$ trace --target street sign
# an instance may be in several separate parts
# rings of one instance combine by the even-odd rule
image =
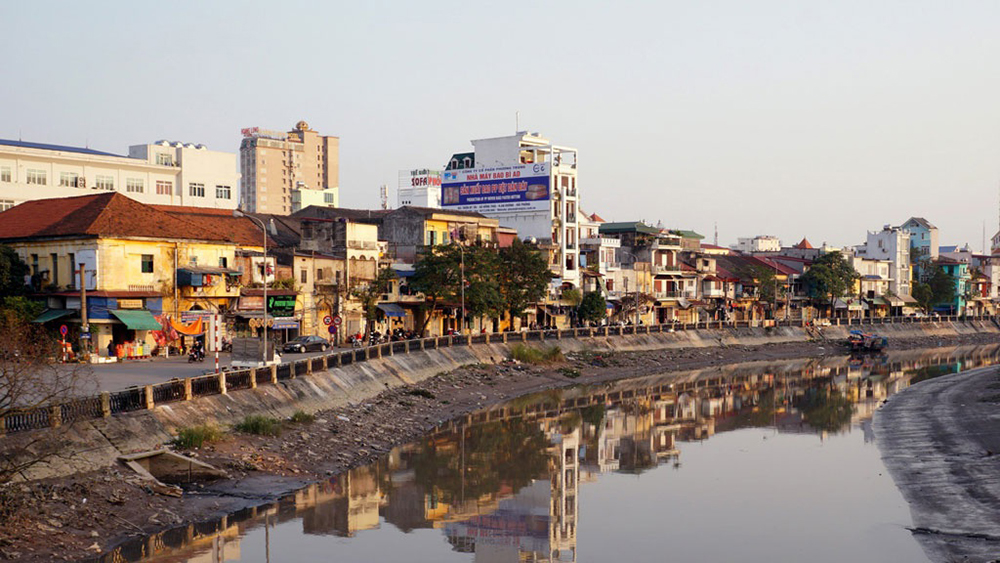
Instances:
[[[334,326],[338,326],[342,324],[342,319],[339,315],[332,318]]]
[[[59,330],[60,330],[61,335],[66,336],[68,332],[68,328],[67,325],[61,325]]]
[[[91,339],[91,333],[87,332],[82,332],[80,335],[80,339],[87,340]]]
[[[333,318],[329,315],[327,315],[323,317],[323,321],[324,325],[329,326],[333,323]]]
[[[329,326],[328,327],[328,332],[331,334],[336,334],[337,330],[337,326],[333,325]]]

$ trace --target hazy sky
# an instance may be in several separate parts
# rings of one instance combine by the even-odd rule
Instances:
[[[442,166],[452,153],[471,149],[470,139],[513,134],[517,110],[522,128],[579,149],[582,208],[612,221],[640,220],[699,231],[710,241],[717,222],[720,244],[731,244],[740,236],[772,234],[791,244],[806,236],[814,243],[858,244],[867,231],[922,215],[940,227],[942,244],[968,243],[979,250],[984,222],[988,237],[998,230],[1000,166],[1000,1],[848,1],[464,2],[54,2],[0,2],[0,108],[0,138],[77,145],[126,154],[128,145],[167,138],[237,153],[242,126],[286,130],[302,118],[318,131],[341,138],[341,204],[346,207],[377,207],[379,184],[388,183],[394,204],[398,169]]]

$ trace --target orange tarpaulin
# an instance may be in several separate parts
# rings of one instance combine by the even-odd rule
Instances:
[[[171,325],[178,333],[186,335],[195,336],[205,333],[203,319],[199,317],[196,321],[188,324],[184,324],[174,320],[171,320]]]

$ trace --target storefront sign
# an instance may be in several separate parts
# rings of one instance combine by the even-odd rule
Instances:
[[[118,299],[117,304],[119,309],[144,309],[144,304],[142,299]]]
[[[269,295],[267,298],[267,313],[279,317],[289,317],[294,315],[296,300],[296,295]]]

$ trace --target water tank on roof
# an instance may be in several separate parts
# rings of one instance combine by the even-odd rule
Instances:
[[[174,147],[179,148],[183,147],[183,143],[181,142],[174,142],[173,145]]]
[[[196,148],[196,145],[192,143],[189,143],[185,145],[184,144],[185,148],[194,149]]]
[[[195,148],[199,150],[207,150],[207,147],[203,144],[197,144]]]
[[[169,146],[170,144],[170,142],[166,140],[161,140],[163,139],[156,141],[155,145],[165,146]]]

